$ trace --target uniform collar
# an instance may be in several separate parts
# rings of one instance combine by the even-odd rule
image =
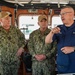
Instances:
[[[50,31],[51,30],[47,28],[44,32],[44,35],[49,33]],[[38,31],[39,35],[41,32],[39,27]]]
[[[75,22],[68,28],[69,29],[75,28]],[[67,29],[65,25],[63,24],[64,29]]]

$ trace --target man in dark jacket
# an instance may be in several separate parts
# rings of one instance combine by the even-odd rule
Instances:
[[[52,29],[52,30],[47,36],[45,40],[46,43],[50,43],[56,40],[57,42],[57,50],[58,48],[57,55],[57,67],[58,73],[75,73],[75,66],[74,68],[75,62],[75,29],[74,14],[74,9],[72,7],[68,6],[67,6],[63,8],[62,8],[60,13],[63,24],[64,25],[59,25],[59,26]]]

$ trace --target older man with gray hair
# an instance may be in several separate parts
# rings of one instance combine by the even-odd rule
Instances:
[[[1,23],[0,28],[0,74],[3,75],[18,75],[18,70],[20,65],[20,61],[19,58],[23,51],[24,51],[23,47],[25,46],[25,37],[24,36],[19,29],[12,25],[10,25],[11,20],[10,16],[11,18],[11,14],[7,13],[9,12],[2,12],[4,11],[0,12],[0,25]]]

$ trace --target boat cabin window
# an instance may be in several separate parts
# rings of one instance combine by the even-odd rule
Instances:
[[[60,15],[58,16],[53,16],[52,19],[52,28],[56,27],[58,25],[62,24],[62,21]]]
[[[25,39],[28,40],[29,38],[30,33],[35,30],[39,28],[38,21],[38,15],[32,15],[34,16],[30,15],[20,15],[19,18],[19,28],[23,33],[25,35]]]

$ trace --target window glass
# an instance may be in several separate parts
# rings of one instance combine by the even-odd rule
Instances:
[[[19,28],[24,34],[26,39],[28,40],[29,38],[30,33],[35,30],[39,28],[38,21],[38,15],[36,16],[37,15],[30,16],[32,15],[23,15],[19,16]]]
[[[53,16],[52,19],[52,28],[56,27],[58,25],[63,24],[60,16]]]

